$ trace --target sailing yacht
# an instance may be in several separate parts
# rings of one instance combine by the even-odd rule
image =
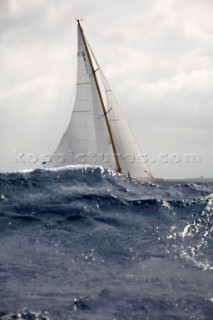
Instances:
[[[153,177],[126,121],[123,115],[115,97],[100,67],[86,38],[79,19],[77,20],[78,38],[77,61],[77,79],[76,98],[71,118],[66,130],[63,135],[59,144],[55,151],[51,157],[47,167],[60,167],[70,165],[77,165],[81,164],[94,166],[95,165],[101,166],[105,169],[111,170],[128,176],[132,178],[146,180],[153,180]]]

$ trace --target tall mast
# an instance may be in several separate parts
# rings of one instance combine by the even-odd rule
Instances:
[[[87,43],[85,38],[84,33],[79,20],[77,20],[78,25],[80,29],[82,37],[86,50],[86,51],[89,61],[94,78],[96,86],[100,100],[104,115],[111,142],[113,150],[118,172],[122,173],[122,170],[119,162],[116,148],[112,133],[111,129],[107,115],[106,109],[104,104],[103,99],[100,88],[98,82],[96,74],[96,70],[94,68],[90,53],[88,48]]]

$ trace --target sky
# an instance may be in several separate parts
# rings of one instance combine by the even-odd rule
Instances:
[[[174,178],[213,177],[213,21],[212,17],[213,7],[213,0],[59,0],[0,0],[0,171],[15,171],[21,168],[31,168],[39,165],[29,163],[26,158],[20,158],[19,155],[50,153],[54,151],[69,121],[72,112],[76,74],[77,27],[76,18],[83,19],[81,23],[87,38],[116,96],[125,117],[134,134],[142,153],[148,156],[148,164],[154,176],[165,178]]]

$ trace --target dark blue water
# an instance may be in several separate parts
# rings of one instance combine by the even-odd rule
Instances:
[[[99,168],[52,170],[41,170],[4,174],[0,176],[0,319],[8,320],[15,319],[53,319],[137,320],[146,319],[213,319],[213,248],[212,237],[213,221],[212,217],[213,183],[209,182],[166,181],[159,183],[138,182],[121,175],[114,175]]]

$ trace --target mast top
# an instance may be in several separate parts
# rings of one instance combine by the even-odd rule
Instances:
[[[84,20],[82,19],[76,19],[76,20],[78,24],[79,25],[80,25],[80,21]]]

